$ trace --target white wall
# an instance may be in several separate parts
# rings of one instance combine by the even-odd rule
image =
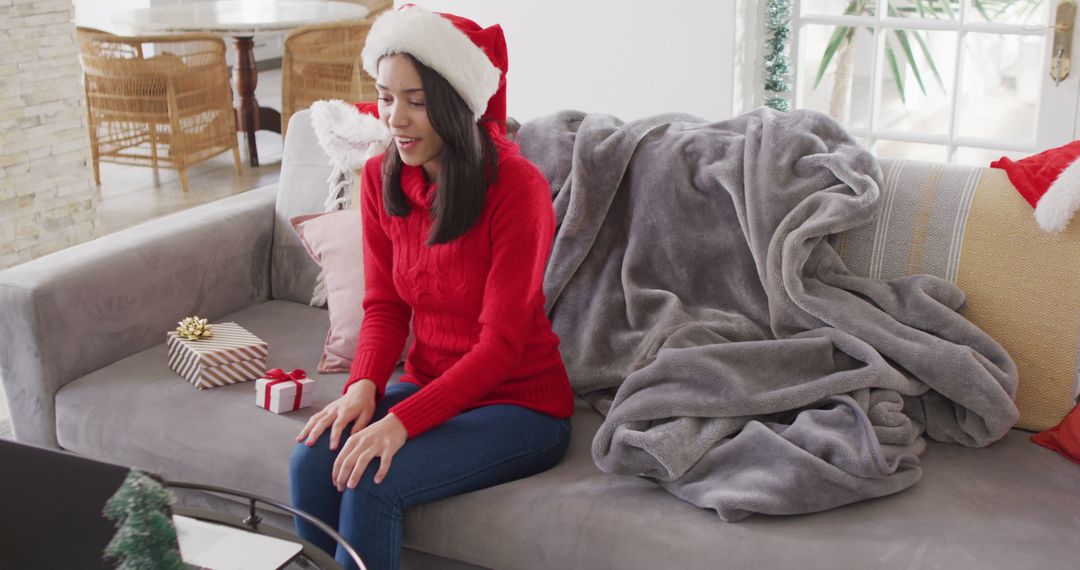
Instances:
[[[455,13],[487,26],[497,23],[503,27],[507,39],[510,63],[508,78],[508,113],[522,121],[570,108],[612,114],[627,120],[669,111],[688,112],[714,121],[732,116],[733,105],[735,44],[735,0],[670,0],[663,2],[630,2],[623,0],[513,0],[410,0],[416,4],[435,11]]]

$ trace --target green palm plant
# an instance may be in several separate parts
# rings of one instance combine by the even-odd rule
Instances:
[[[901,68],[901,61],[906,61],[919,90],[926,95],[926,85],[924,78],[928,71],[943,92],[945,87],[938,67],[927,44],[926,31],[890,29],[885,46],[885,58],[902,102],[906,104],[908,86]],[[837,26],[829,39],[815,77],[814,88],[818,87],[833,59],[839,57],[830,113],[835,117],[842,118],[851,79],[851,51],[858,28],[854,26]],[[913,17],[957,20],[959,16],[959,0],[891,0],[887,4],[889,17]],[[972,0],[972,6],[987,22],[1012,21],[1026,22],[1045,0]],[[850,0],[843,15],[871,15],[878,4],[877,0]],[[915,47],[921,53],[926,67],[922,66],[915,56]],[[872,33],[871,29],[865,28],[867,32]]]

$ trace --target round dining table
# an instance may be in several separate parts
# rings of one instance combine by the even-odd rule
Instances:
[[[255,135],[257,129],[281,133],[281,116],[278,110],[259,106],[255,96],[257,81],[257,69],[253,52],[255,35],[284,33],[301,26],[339,21],[361,20],[368,16],[368,9],[363,5],[337,1],[299,0],[225,0],[221,1],[201,1],[159,5],[116,13],[110,19],[116,27],[135,34],[208,33],[232,37],[236,54],[233,75],[239,99],[236,105],[237,129],[244,132],[251,166],[259,166]]]

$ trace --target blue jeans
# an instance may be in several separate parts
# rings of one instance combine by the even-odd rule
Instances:
[[[355,489],[338,492],[331,480],[331,470],[338,451],[329,451],[329,428],[311,448],[301,443],[294,449],[290,464],[291,493],[294,506],[315,516],[337,530],[357,551],[370,570],[393,570],[399,568],[402,546],[403,513],[408,507],[500,484],[539,473],[557,464],[566,451],[570,435],[570,419],[558,419],[515,405],[490,405],[466,411],[433,429],[407,441],[394,457],[389,471],[381,484],[374,484],[372,479],[379,466],[378,459],[371,462]],[[336,560],[346,569],[355,568],[351,561],[329,536],[298,517],[296,523],[299,536],[328,552],[336,552]],[[419,387],[408,382],[387,386],[385,397],[377,407],[372,421],[384,417],[389,408],[418,391]],[[351,429],[351,425],[344,430],[340,448]]]

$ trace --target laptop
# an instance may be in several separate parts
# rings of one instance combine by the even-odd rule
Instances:
[[[39,569],[77,568],[84,569],[112,569],[116,566],[103,558],[104,549],[115,533],[115,527],[102,513],[105,503],[121,485],[129,472],[129,468],[81,457],[68,453],[0,439],[0,568]]]
[[[113,569],[116,561],[103,558],[104,549],[116,532],[115,524],[102,514],[105,504],[121,485],[129,473],[129,468],[54,450],[4,440],[0,440],[0,568],[37,569]],[[299,543],[255,534],[244,530],[177,515],[173,518],[184,560],[202,568],[241,570],[262,570],[282,568],[301,554],[303,546]]]

